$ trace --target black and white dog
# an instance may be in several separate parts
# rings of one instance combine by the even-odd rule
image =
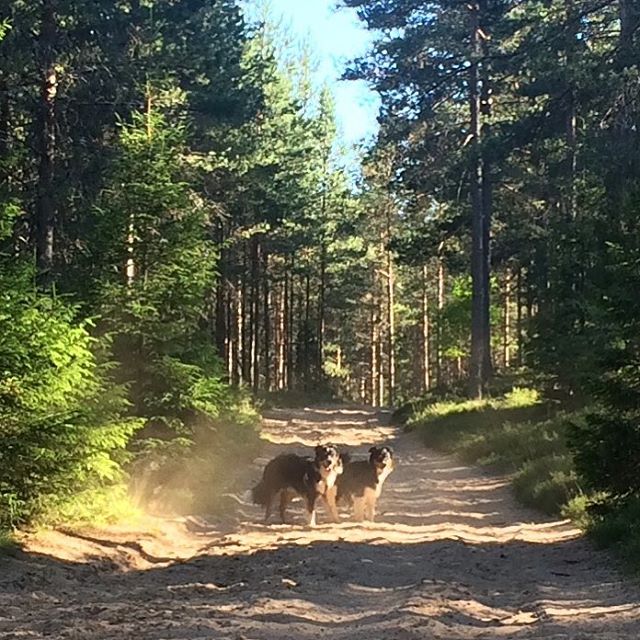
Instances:
[[[344,471],[337,481],[337,501],[344,500],[353,502],[354,518],[359,521],[365,520],[374,521],[377,500],[381,493],[384,482],[395,467],[392,448],[386,446],[381,447],[372,447],[369,451],[369,459],[350,462],[344,465]]]
[[[343,459],[334,445],[327,444],[315,446],[315,459],[311,459],[294,454],[282,454],[269,461],[265,467],[262,479],[254,488],[252,492],[254,503],[265,505],[265,524],[270,517],[276,497],[280,496],[280,517],[285,524],[286,508],[290,500],[297,494],[304,499],[309,526],[316,526],[316,503],[319,497],[324,497],[331,517],[335,523],[339,520],[336,504],[336,480],[343,471]]]

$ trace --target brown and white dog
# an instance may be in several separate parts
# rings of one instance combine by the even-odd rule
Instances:
[[[296,494],[303,498],[309,526],[316,526],[316,504],[319,497],[323,497],[327,505],[331,518],[336,523],[339,519],[336,504],[336,480],[343,471],[343,460],[334,444],[316,445],[314,459],[292,454],[282,454],[269,461],[265,467],[261,481],[255,486],[252,492],[254,503],[265,506],[265,524],[270,516],[278,493],[281,501],[279,507],[281,522],[285,523],[287,505]]]
[[[374,521],[377,500],[381,493],[384,482],[395,467],[392,449],[386,445],[382,447],[371,447],[368,459],[349,462],[344,465],[344,471],[337,481],[337,500],[349,500],[353,503],[354,517],[357,521],[365,520]]]

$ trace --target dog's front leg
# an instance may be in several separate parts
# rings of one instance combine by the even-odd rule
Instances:
[[[362,522],[364,519],[364,497],[358,497],[354,496],[353,499],[354,519],[359,522]]]
[[[269,495],[266,502],[265,509],[264,524],[267,524],[272,510],[274,498],[276,496],[270,495]]]
[[[340,521],[336,503],[337,488],[334,486],[327,489],[325,496],[327,507],[333,522],[337,523]]]
[[[286,524],[286,508],[288,504],[290,498],[289,494],[286,489],[283,489],[280,494],[280,503],[279,508],[280,516],[282,524]]]
[[[366,491],[364,497],[364,515],[367,520],[373,522],[375,517],[376,499],[376,494],[372,491]]]
[[[308,526],[313,527],[317,526],[316,525],[316,515],[315,508],[314,510],[308,513]]]
[[[316,513],[315,506],[316,498],[311,496],[307,496],[307,518],[308,526],[312,527],[316,527]]]
[[[367,501],[366,503],[365,510],[365,518],[369,521],[373,522],[375,518],[375,511],[376,509],[375,502],[371,501]]]

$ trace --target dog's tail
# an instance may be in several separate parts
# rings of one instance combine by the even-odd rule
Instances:
[[[262,479],[252,490],[252,499],[254,504],[267,505],[268,495],[267,487]]]

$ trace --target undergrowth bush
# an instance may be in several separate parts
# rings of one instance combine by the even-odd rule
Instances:
[[[580,478],[591,495],[584,506],[587,527],[598,544],[616,549],[630,568],[640,571],[640,299],[637,293],[640,282],[640,247],[637,234],[629,231],[630,227],[625,222],[606,244],[601,271],[603,277],[593,291],[593,304],[583,305],[588,312],[584,325],[590,328],[590,366],[582,369],[585,386],[595,404],[582,421],[570,426],[569,443]],[[619,219],[637,222],[640,202],[640,183],[632,181],[625,185],[614,206]]]
[[[521,503],[538,509],[550,515],[560,514],[565,506],[579,491],[578,480],[570,456],[566,455],[552,454],[524,462],[513,478],[512,484],[515,495]]]
[[[569,433],[569,443],[574,453],[578,471],[591,490],[609,493],[613,496],[622,497],[629,495],[640,495],[640,411],[634,409],[625,411],[601,407],[588,412],[584,420],[571,425]]]
[[[29,285],[31,269],[3,269],[0,285],[0,473],[0,528],[11,528],[37,519],[46,513],[53,517],[80,493],[119,485],[124,480],[123,465],[127,459],[126,447],[139,422],[122,418],[126,405],[123,389],[109,383],[106,369],[98,364],[93,351],[94,343],[86,325],[75,321],[75,309],[54,297],[36,294]]]
[[[513,472],[528,462],[550,456],[567,456],[566,434],[567,430],[567,416],[562,412],[553,418],[536,422],[531,420],[524,422],[515,422],[507,421],[484,432],[474,434],[462,439],[458,447],[461,456],[465,461],[494,466],[501,471]]]
[[[227,387],[223,402],[214,415],[199,411],[192,412],[186,421],[179,421],[176,429],[168,429],[166,421],[154,424],[150,422],[137,436],[132,445],[135,457],[131,470],[131,489],[136,503],[155,512],[169,513],[204,512],[214,509],[221,495],[235,478],[238,467],[244,466],[257,452],[259,443],[259,415],[248,393]]]
[[[516,388],[499,398],[479,400],[457,400],[432,403],[415,412],[407,421],[406,426],[408,430],[418,429],[426,444],[448,451],[456,451],[462,439],[476,434],[483,434],[506,422],[519,422],[543,419],[549,415],[552,408],[541,400],[538,392],[531,389]]]
[[[632,496],[622,500],[617,500],[609,494],[603,493],[593,493],[589,495],[581,494],[573,498],[563,510],[563,515],[570,518],[589,533],[591,538],[599,548],[613,549],[621,559],[625,568],[636,575],[640,574],[640,499]]]

